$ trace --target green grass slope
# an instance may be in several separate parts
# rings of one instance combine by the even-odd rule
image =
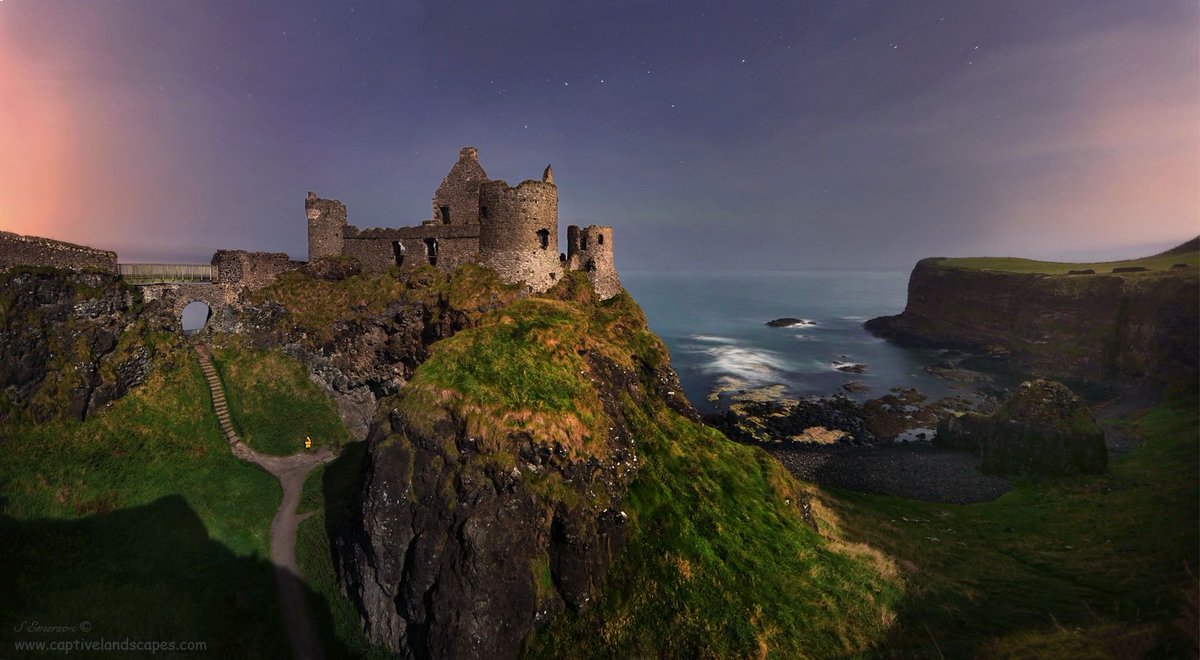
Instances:
[[[1017,481],[1014,490],[994,502],[962,506],[950,506],[838,491],[823,498],[853,539],[887,552],[904,570],[906,591],[893,628],[875,651],[889,655],[1059,657],[1140,657],[1146,654],[1179,657],[1195,653],[1197,572],[1200,550],[1200,502],[1197,398],[1192,395],[1160,405],[1133,423],[1132,428],[1144,441],[1131,455],[1115,461],[1107,475]]]
[[[1122,276],[1134,276],[1161,275],[1165,273],[1178,273],[1193,277],[1197,276],[1197,268],[1200,268],[1200,251],[1193,250],[1184,252],[1170,252],[1138,259],[1108,262],[1075,263],[1065,262],[1051,262],[1009,257],[984,257],[944,258],[937,261],[939,265],[954,268],[1019,273],[1066,275],[1070,270],[1094,270],[1096,275],[1111,274],[1115,268],[1139,267],[1148,269],[1147,273],[1118,273]],[[1185,264],[1185,269],[1173,269],[1176,264]]]
[[[901,591],[893,565],[871,549],[841,541],[829,520],[818,534],[803,518],[804,489],[762,450],[736,444],[666,407],[646,381],[640,401],[624,396],[623,412],[633,423],[641,468],[621,508],[628,514],[629,542],[609,574],[600,602],[582,614],[563,614],[529,640],[527,655],[572,657],[685,656],[757,656],[767,651],[781,657],[844,655],[865,651],[885,633]],[[515,428],[556,435],[571,451],[592,452],[605,435],[595,432],[603,412],[579,353],[594,350],[625,366],[660,364],[667,351],[647,328],[643,314],[627,294],[599,304],[572,294],[569,281],[550,296],[521,300],[483,318],[480,325],[436,344],[431,358],[418,368],[401,402],[410,418],[418,416],[424,396],[453,404],[472,432],[494,442]],[[336,464],[327,467],[320,484],[309,481],[306,505],[321,509],[324,520],[311,519],[301,531],[300,561],[305,578],[325,599],[339,600],[328,535],[345,510],[347,478]],[[346,603],[333,605],[337,641],[362,653],[379,653],[361,644],[356,617]],[[532,566],[530,578],[545,581],[544,567]]]
[[[259,452],[278,455],[288,455],[304,449],[305,437],[311,437],[314,447],[329,446],[335,449],[347,441],[349,436],[337,413],[336,404],[308,377],[306,367],[298,360],[279,351],[254,349],[227,337],[226,345],[215,348],[213,361],[222,381],[234,426],[243,440]]]
[[[285,657],[289,654],[279,616],[273,570],[268,560],[269,526],[281,496],[278,482],[264,470],[233,458],[218,428],[207,387],[193,353],[181,342],[161,339],[155,369],[147,382],[84,421],[20,422],[0,427],[0,566],[0,619],[5,622],[0,640],[9,651],[13,642],[115,639],[204,643],[206,653],[223,657]],[[222,352],[226,365],[266,364],[272,388],[261,390],[262,372],[234,369],[224,378],[228,389],[240,393],[242,406],[251,410],[319,410],[327,437],[346,437],[329,400],[315,396],[303,370],[280,354],[247,352],[231,347]],[[73,632],[33,633],[20,629],[22,623],[74,627]],[[273,430],[271,419],[249,416],[248,431]],[[328,605],[316,597],[318,617],[328,621]]]

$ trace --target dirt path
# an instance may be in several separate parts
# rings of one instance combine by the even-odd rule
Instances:
[[[233,454],[240,459],[260,466],[278,479],[283,490],[283,497],[272,522],[270,532],[270,553],[276,576],[277,589],[283,621],[294,657],[304,660],[324,658],[316,632],[314,620],[306,599],[303,581],[300,576],[295,556],[296,535],[299,524],[312,513],[297,515],[296,511],[307,475],[315,468],[334,459],[336,455],[327,448],[314,452],[302,452],[289,456],[279,456],[260,454],[242,442],[233,429],[222,385],[212,364],[209,349],[204,345],[196,345],[196,351],[212,395],[214,409],[218,417],[219,424]]]

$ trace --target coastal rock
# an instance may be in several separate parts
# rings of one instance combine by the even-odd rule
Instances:
[[[815,325],[815,322],[803,319],[792,317],[783,317],[771,320],[765,323],[765,325],[775,328],[800,327],[806,327]]]
[[[1107,453],[1103,432],[1082,400],[1060,383],[1043,379],[1023,383],[1009,400],[990,416],[971,413],[948,418],[939,424],[935,444],[945,447],[977,451],[982,459],[981,469],[987,472],[1001,474],[1035,473],[1053,475],[1103,472],[1107,465]]]
[[[825,444],[831,441],[858,444],[873,443],[875,438],[868,429],[867,419],[861,406],[840,394],[828,398],[795,400],[779,397],[761,396],[757,390],[749,390],[733,396],[730,405],[725,411],[708,417],[706,421],[736,441],[752,443],[814,443]]]
[[[343,585],[360,610],[370,641],[411,657],[516,658],[529,631],[558,611],[587,609],[600,590],[609,562],[625,543],[627,515],[620,509],[623,496],[638,471],[632,427],[622,411],[622,401],[644,399],[657,382],[673,383],[668,365],[642,365],[634,371],[599,353],[580,347],[604,414],[604,437],[582,445],[549,431],[555,424],[527,429],[481,427],[481,420],[451,405],[423,399],[415,384],[383,404],[370,432],[364,482],[354,516],[336,540]],[[486,414],[488,426],[496,424],[496,415]]]
[[[147,342],[147,334],[171,326],[170,313],[158,304],[144,304],[115,275],[96,272],[19,268],[0,274],[0,303],[6,323],[0,330],[0,389],[7,405],[0,405],[0,419],[27,414],[39,421],[54,419],[81,419],[144,381],[149,374],[152,350],[170,351],[174,345],[171,341]]]
[[[1131,273],[1125,276],[1102,273],[1086,277],[998,271],[953,266],[954,261],[933,258],[920,261],[910,276],[906,309],[899,315],[872,319],[863,324],[870,332],[903,345],[930,347],[954,347],[986,351],[1013,370],[1072,380],[1102,380],[1133,377],[1194,379],[1200,363],[1200,344],[1195,340],[1200,322],[1200,280],[1186,270]]]

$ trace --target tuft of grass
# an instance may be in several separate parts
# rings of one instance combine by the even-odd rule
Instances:
[[[399,401],[399,406],[413,422],[427,428],[448,409],[466,422],[468,433],[479,436],[498,451],[509,433],[523,431],[542,437],[560,439],[564,447],[579,455],[591,443],[605,440],[602,408],[594,389],[587,384],[589,365],[579,354],[579,348],[587,344],[588,316],[570,304],[559,301],[532,298],[521,300],[485,317],[479,327],[467,330],[434,345],[429,359],[418,368]]]
[[[257,451],[278,455],[290,455],[303,449],[305,437],[312,437],[314,447],[326,446],[339,447],[349,439],[349,434],[341,421],[334,403],[308,376],[306,367],[298,360],[277,349],[267,350],[253,349],[227,338],[227,346],[215,348],[213,361],[223,383],[232,419],[242,439]]]

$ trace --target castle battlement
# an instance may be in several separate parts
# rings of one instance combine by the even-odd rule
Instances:
[[[348,223],[346,206],[337,200],[319,198],[310,192],[307,199],[309,261],[337,255],[357,259],[366,273],[379,273],[398,266],[403,272],[428,264],[447,271],[467,263],[477,263],[495,270],[505,282],[524,284],[534,291],[545,291],[554,285],[565,269],[586,271],[602,300],[620,293],[620,282],[613,263],[611,228],[593,225],[582,229],[575,226],[568,227],[568,253],[560,254],[558,244],[558,198],[552,167],[546,166],[541,179],[528,179],[513,187],[503,180],[490,180],[478,160],[478,150],[465,146],[432,197],[432,218],[409,227],[360,229]]]

